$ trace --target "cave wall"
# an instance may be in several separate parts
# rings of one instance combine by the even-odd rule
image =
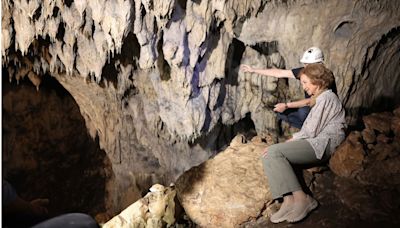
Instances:
[[[398,2],[390,1],[287,1],[287,4],[279,4],[266,8],[257,18],[251,18],[244,22],[238,38],[246,44],[252,44],[267,41],[275,40],[279,42],[279,52],[285,57],[286,67],[295,67],[299,65],[299,61],[302,51],[313,45],[321,48],[325,55],[325,63],[334,73],[339,96],[345,105],[349,124],[356,124],[361,114],[391,109],[399,105],[398,94],[400,87],[398,83],[400,55],[399,48],[400,20],[399,15],[400,7]],[[292,90],[298,94],[299,87],[297,81],[290,81]]]
[[[2,62],[10,73],[10,80],[30,80],[38,89],[45,73],[50,73],[68,91],[75,100],[85,121],[88,132],[94,138],[98,137],[100,146],[107,154],[112,164],[114,178],[110,179],[108,185],[108,210],[115,212],[134,201],[142,189],[156,182],[167,184],[174,181],[182,172],[202,162],[213,155],[234,136],[235,125],[247,118],[252,120],[258,134],[276,130],[276,118],[271,106],[280,100],[301,98],[303,94],[296,80],[289,80],[289,92],[280,92],[286,88],[282,80],[238,72],[239,63],[246,63],[260,67],[298,67],[301,54],[310,46],[319,46],[325,53],[326,65],[334,71],[339,95],[347,108],[349,123],[356,123],[360,112],[367,112],[372,108],[387,108],[375,104],[382,96],[392,102],[389,106],[398,104],[397,94],[399,90],[399,46],[400,4],[396,1],[339,1],[304,0],[276,1],[199,0],[135,1],[129,0],[55,1],[16,0],[2,2]]]

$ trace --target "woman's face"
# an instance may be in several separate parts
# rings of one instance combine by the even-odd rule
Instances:
[[[307,94],[311,96],[312,95],[316,94],[319,90],[319,86],[312,83],[310,79],[307,75],[303,74],[300,76],[300,80],[303,88],[307,93]]]

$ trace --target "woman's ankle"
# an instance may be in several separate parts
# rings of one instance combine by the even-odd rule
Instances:
[[[284,196],[282,206],[286,206],[290,205],[294,203],[294,199],[293,195],[286,195],[288,196]]]
[[[293,192],[293,202],[302,202],[306,201],[308,196],[304,191],[300,190],[298,191]]]

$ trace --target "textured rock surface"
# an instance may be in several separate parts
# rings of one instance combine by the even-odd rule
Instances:
[[[152,228],[163,227],[169,227],[175,223],[175,202],[176,190],[172,187],[165,187],[161,185],[157,184],[151,187],[149,192],[142,198],[131,205],[121,212],[121,213],[105,223],[102,227],[107,228],[119,228],[142,227]]]
[[[385,112],[387,113],[374,113],[370,115],[366,116],[363,117],[363,121],[365,125],[366,129],[375,130],[376,130],[381,133],[388,134],[389,134],[391,129],[392,115],[390,112]]]
[[[336,151],[333,155],[330,160],[330,167],[334,173],[340,176],[345,177],[354,177],[362,170],[363,166],[363,161],[365,156],[365,152],[361,140],[361,134],[358,132],[352,132],[342,144],[338,147]]]
[[[371,185],[383,188],[391,188],[400,185],[400,145],[398,132],[392,123],[397,118],[390,112],[385,112],[381,113],[375,113],[363,117],[366,128],[362,132],[376,130],[379,134],[375,140],[369,140],[369,136],[356,131],[351,132],[347,138],[337,149],[337,150],[330,160],[330,167],[333,172],[339,176],[349,178],[355,179],[361,183],[367,185]],[[394,114],[399,110],[397,109]]]
[[[101,0],[67,1],[7,0],[2,2],[2,64],[7,69],[10,81],[30,80],[36,88],[40,88],[41,80],[47,73],[56,78],[72,96],[78,105],[89,132],[93,138],[98,137],[100,146],[107,154],[112,163],[113,177],[108,185],[110,198],[108,204],[111,211],[118,211],[131,203],[127,201],[129,194],[117,194],[117,192],[138,192],[137,186],[150,185],[157,182],[168,184],[186,170],[206,160],[231,139],[236,124],[250,116],[259,135],[276,131],[275,115],[271,110],[271,105],[278,101],[300,98],[303,94],[296,80],[289,80],[290,91],[285,94],[279,92],[279,83],[273,79],[238,72],[238,65],[245,62],[262,67],[297,67],[299,57],[306,48],[315,45],[323,49],[326,56],[326,65],[334,71],[339,94],[348,111],[349,122],[354,123],[360,111],[390,108],[399,102],[397,96],[400,90],[400,70],[399,1],[319,1],[315,0],[265,1],[258,0],[244,1],[190,1],[180,0],[159,1]]]
[[[178,197],[189,217],[198,225],[204,227],[287,227],[288,223],[276,224],[270,224],[269,217],[279,206],[279,204],[272,204],[268,190],[266,199],[263,190],[260,186],[266,184],[258,172],[255,178],[249,170],[255,171],[258,167],[250,167],[251,161],[246,161],[251,158],[253,160],[268,143],[262,143],[259,137],[254,138],[252,142],[245,142],[244,136],[237,136],[228,148],[208,161],[187,171],[178,179],[177,186]],[[319,200],[320,206],[306,220],[295,225],[301,227],[308,227],[317,225],[319,227],[335,227],[363,225],[379,225],[393,227],[399,224],[398,214],[400,202],[397,197],[397,190],[400,185],[399,158],[396,148],[392,148],[390,157],[382,159],[370,158],[376,155],[388,154],[381,150],[375,152],[368,151],[369,156],[360,156],[357,161],[357,172],[346,170],[346,166],[338,166],[333,163],[329,164],[332,170],[341,176],[335,175],[327,169],[320,169],[319,171],[303,172],[305,184],[312,192],[314,197]],[[363,141],[359,132],[352,132],[343,145],[352,144],[362,145]],[[336,154],[349,153],[342,148],[338,150]],[[353,159],[356,157],[350,154],[346,158]],[[382,144],[378,143],[374,146],[382,148]],[[256,183],[249,180],[261,181],[263,183]],[[373,115],[384,115],[384,113],[378,113]],[[338,173],[337,169],[345,169]],[[249,209],[246,205],[252,205]],[[392,144],[388,144],[390,149]],[[332,160],[337,160],[336,156]],[[136,214],[132,212],[130,216]]]
[[[348,110],[349,121],[354,123],[358,112],[364,109],[372,109],[392,103],[394,98],[400,89],[398,83],[399,79],[398,64],[400,56],[398,51],[400,43],[399,28],[399,16],[400,8],[399,4],[392,1],[385,1],[381,2],[367,1],[358,2],[354,1],[287,1],[287,4],[267,4],[263,12],[258,16],[245,21],[238,39],[242,40],[246,44],[255,44],[261,41],[279,41],[279,53],[285,57],[286,67],[298,66],[299,56],[310,44],[318,46],[324,51],[326,65],[333,70],[336,80],[338,93]],[[391,24],[388,18],[394,18]]]
[[[260,214],[262,210],[271,198],[266,178],[263,171],[260,155],[268,144],[260,142],[245,142],[244,136],[238,135],[233,140],[228,148],[213,158],[183,174],[177,181],[176,185],[178,198],[189,217],[197,224],[203,227],[235,227],[247,221],[257,218]]]

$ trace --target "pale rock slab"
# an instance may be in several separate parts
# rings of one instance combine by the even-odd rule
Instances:
[[[114,217],[102,226],[104,228],[125,228],[136,227],[159,228],[163,227],[170,226],[175,222],[175,199],[176,191],[173,186],[171,187],[165,187],[159,184],[155,184],[150,188],[150,192],[124,210],[118,215]]]
[[[185,173],[178,179],[176,184],[177,190],[177,195],[188,216],[197,224],[202,227],[235,227],[245,222],[258,217],[265,206],[271,199],[271,195],[268,186],[267,179],[263,171],[260,155],[268,144],[260,141],[245,142],[244,136],[238,135],[233,140],[227,149],[201,165],[193,168]]]

